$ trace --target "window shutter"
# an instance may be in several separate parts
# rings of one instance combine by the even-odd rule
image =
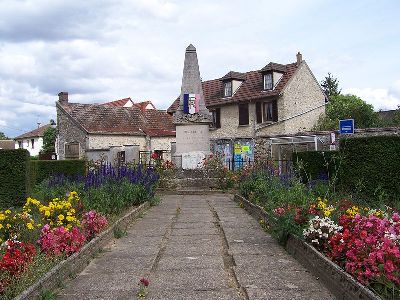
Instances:
[[[262,103],[260,102],[256,102],[256,122],[258,123],[262,123]]]
[[[273,114],[273,121],[276,122],[278,121],[278,113],[277,100],[275,100],[272,102]]]
[[[221,128],[220,117],[220,108],[216,108],[215,115],[216,113],[216,122],[215,127],[217,128]]]
[[[244,104],[239,104],[239,125],[248,125],[249,123],[249,118],[248,103]]]

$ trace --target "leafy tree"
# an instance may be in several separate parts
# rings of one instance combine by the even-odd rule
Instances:
[[[50,153],[55,152],[55,142],[57,135],[57,129],[53,127],[50,127],[46,129],[43,134],[43,148],[42,152],[45,153]]]
[[[0,140],[6,140],[10,139],[10,138],[6,136],[3,132],[0,132]]]
[[[349,94],[345,95],[339,94],[331,97],[330,102],[327,103],[326,108],[326,115],[320,118],[315,128],[317,130],[337,130],[339,127],[339,120],[344,119],[354,119],[356,129],[357,128],[366,128],[376,126],[378,122],[377,114],[373,111],[373,106],[367,103],[357,96]]]
[[[340,95],[341,91],[342,90],[338,88],[339,83],[338,79],[333,77],[330,72],[325,78],[321,83],[323,90],[329,99],[332,97]]]

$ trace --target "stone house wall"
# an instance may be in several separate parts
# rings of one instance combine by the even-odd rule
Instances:
[[[74,122],[65,114],[57,107],[57,116],[58,136],[56,146],[57,150],[58,159],[62,160],[65,159],[65,143],[78,142],[79,144],[79,153],[80,158],[83,158],[85,154],[85,150],[87,147],[87,133],[78,125]]]
[[[147,145],[146,136],[122,135],[100,134],[88,134],[88,149],[101,149],[108,148],[113,146],[134,145],[138,145],[141,151],[147,151]]]

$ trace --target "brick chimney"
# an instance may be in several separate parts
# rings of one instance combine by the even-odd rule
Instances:
[[[61,104],[68,103],[68,92],[61,92],[57,95],[59,96],[59,101]]]
[[[297,60],[296,65],[299,66],[301,64],[302,60],[302,55],[299,51],[296,55]]]

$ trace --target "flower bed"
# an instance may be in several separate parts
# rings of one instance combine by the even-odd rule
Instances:
[[[319,190],[309,189],[300,183],[295,181],[287,183],[278,178],[257,175],[243,180],[241,187],[242,195],[248,197],[250,201],[262,208],[265,212],[267,226],[272,235],[276,237],[280,243],[286,244],[289,234],[293,234],[303,239],[326,257],[348,273],[356,280],[386,299],[400,299],[400,216],[396,210],[386,207],[380,209],[368,207],[335,197],[328,199],[317,197]],[[249,209],[257,210],[257,206]]]
[[[152,170],[145,170],[140,167],[134,169],[122,168],[114,169],[106,165],[95,172],[91,172],[85,177],[70,179],[60,176],[56,176],[39,186],[39,193],[48,197],[53,194],[58,196],[44,201],[36,198],[28,198],[24,206],[19,209],[0,211],[0,295],[5,299],[13,298],[25,288],[28,281],[32,284],[32,280],[26,280],[27,274],[35,273],[39,261],[47,267],[32,276],[37,279],[41,275],[61,260],[69,257],[80,251],[85,245],[108,227],[108,218],[115,219],[122,211],[130,206],[142,203],[149,199],[153,196],[154,185],[157,181],[158,175]],[[62,197],[71,186],[82,187],[83,201],[75,190]],[[122,196],[123,202],[104,194],[104,190],[110,191],[113,197]],[[114,203],[120,201],[118,205]]]

